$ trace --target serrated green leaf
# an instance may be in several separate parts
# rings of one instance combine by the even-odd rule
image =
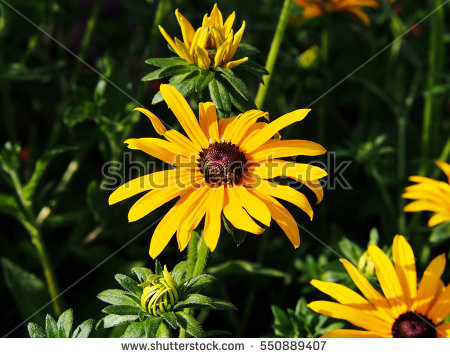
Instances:
[[[72,309],[68,309],[62,313],[58,319],[57,323],[58,337],[61,338],[69,338],[71,333],[73,322],[73,311]]]
[[[210,82],[214,77],[214,72],[212,71],[204,71],[202,70],[198,76],[195,85],[195,90],[197,93],[201,93],[207,87]]]
[[[177,89],[185,98],[189,96],[195,89],[195,82],[197,77],[195,73],[189,73],[185,74],[177,75],[171,77],[168,83],[177,88]],[[152,100],[152,104],[157,104],[163,100],[162,94],[159,90],[154,96]]]
[[[187,74],[197,70],[197,67],[189,64],[185,64],[181,65],[176,65],[167,67],[163,67],[156,70],[148,74],[141,79],[141,81],[150,81],[167,77],[170,77],[178,75]]]
[[[171,272],[171,275],[174,280],[177,284],[177,285],[181,285],[181,284],[184,280],[185,275],[187,271],[189,264],[187,261],[181,261],[175,266]]]
[[[248,99],[249,97],[247,86],[245,84],[239,77],[235,76],[232,70],[228,69],[224,68],[226,69],[220,69],[221,75],[231,86],[237,93],[243,97],[243,99]]]
[[[30,322],[27,327],[28,327],[28,330],[30,338],[47,338],[47,336],[45,330],[40,326],[32,322]]]
[[[171,337],[170,326],[163,320],[162,319],[159,325],[156,334],[156,338],[169,338]]]
[[[184,300],[177,303],[173,308],[173,310],[180,310],[187,307],[199,309],[215,309],[219,310],[230,309],[237,309],[234,305],[226,301],[218,299],[212,298],[199,294],[191,294]]]
[[[180,65],[185,65],[190,63],[179,57],[172,57],[170,58],[150,58],[144,61],[147,65],[148,64],[158,67],[166,67]]]
[[[157,335],[158,330],[163,319],[160,317],[151,317],[153,318],[148,318],[144,321],[145,325],[144,326],[145,330],[145,334],[147,338],[155,338]]]
[[[134,267],[132,270],[136,275],[140,283],[141,283],[147,280],[148,276],[152,275],[153,274],[152,270],[149,269],[144,267]]]
[[[241,70],[246,72],[258,78],[259,82],[263,83],[264,82],[262,78],[269,73],[265,68],[265,67],[255,62],[251,61],[246,61],[238,66],[237,68],[236,66],[236,72],[241,71]]]
[[[175,312],[169,311],[171,312],[160,312],[158,313],[172,328],[176,329],[177,327],[177,318],[174,313]]]
[[[132,322],[127,328],[121,338],[140,338],[144,336],[145,334],[145,322]]]
[[[110,314],[127,315],[138,315],[143,311],[140,307],[136,306],[122,305],[112,305],[106,307],[102,309],[102,312]]]
[[[215,103],[217,110],[219,113],[219,118],[222,117],[226,118],[230,116],[231,108],[232,104],[227,90],[224,85],[220,82],[218,78],[214,78],[208,83],[209,92],[211,100]]]
[[[143,292],[143,288],[138,286],[137,282],[131,278],[125,275],[121,274],[116,274],[115,277],[116,281],[124,288],[136,295],[136,297],[140,298],[141,297]]]
[[[203,288],[209,285],[214,281],[215,281],[215,277],[211,275],[207,274],[203,274],[198,276],[197,276],[190,279],[185,282],[181,285],[181,290],[184,296],[201,291]]]
[[[253,55],[258,54],[261,52],[255,47],[249,44],[240,43],[237,48],[232,60],[236,60]]]
[[[156,260],[155,263],[155,275],[157,275],[161,276],[163,271],[163,268],[160,262],[158,261],[160,260]]]
[[[120,305],[139,306],[139,303],[136,302],[136,300],[129,296],[126,291],[125,291],[118,289],[109,289],[99,293],[97,296],[99,299],[107,303],[114,305]]]
[[[53,318],[50,314],[48,314],[46,315],[45,324],[45,329],[47,333],[47,337],[50,338],[58,338],[58,329],[56,321]]]
[[[162,75],[161,77],[161,72],[165,69],[163,68],[158,68],[158,69],[149,73],[143,77],[142,76],[141,81],[152,81],[163,77]]]
[[[123,315],[109,314],[101,319],[98,323],[97,325],[97,329],[100,328],[108,328],[132,322],[138,319],[138,315]]]
[[[182,311],[175,313],[176,317],[177,317],[178,325],[186,331],[187,333],[196,338],[201,338],[205,335],[201,326],[195,319],[195,318],[188,314]]]
[[[74,331],[72,338],[88,338],[93,328],[94,323],[94,319],[88,319],[80,324]]]
[[[232,89],[230,92],[230,98],[232,103],[239,111],[243,113],[252,109],[253,109],[257,108],[253,100],[244,98],[238,93]]]

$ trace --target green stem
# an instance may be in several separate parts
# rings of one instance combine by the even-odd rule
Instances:
[[[433,8],[439,8],[432,16],[431,25],[430,42],[428,56],[428,72],[426,80],[426,90],[433,88],[436,84],[436,75],[442,71],[445,41],[444,43],[444,9],[442,5],[443,0],[432,0]],[[427,93],[425,97],[423,120],[422,139],[422,163],[419,173],[425,175],[427,161],[430,155],[432,155],[431,140],[433,134],[436,136],[433,141],[434,143],[438,142],[438,136],[439,132],[437,129],[440,122],[441,112],[439,106],[441,101],[441,97],[435,94]]]
[[[402,183],[405,178],[406,174],[406,117],[402,115],[399,116],[397,125],[398,127],[398,164],[397,173],[399,182]],[[405,213],[403,210],[404,203],[404,199],[400,197],[399,200],[399,209],[398,232],[403,233],[405,229],[405,224],[406,220]]]
[[[193,277],[193,276],[197,254],[198,239],[199,239],[198,235],[196,232],[192,232],[188,248],[188,258],[187,260],[189,264],[186,276],[186,279],[189,279]]]
[[[264,102],[273,72],[274,67],[282,40],[284,33],[286,27],[288,22],[290,10],[293,0],[285,0],[283,6],[278,23],[272,43],[270,49],[265,66],[269,73],[268,75],[263,76],[263,83],[260,84],[256,97],[255,102],[257,108],[261,108]]]
[[[209,254],[209,250],[202,235],[202,238],[201,238],[198,246],[197,257],[195,266],[193,274],[193,278],[200,275],[204,272]]]

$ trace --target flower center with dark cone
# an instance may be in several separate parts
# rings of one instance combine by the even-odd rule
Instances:
[[[431,320],[426,317],[414,312],[408,312],[399,316],[394,323],[392,327],[392,333],[394,338],[436,338],[436,329],[434,325]]]
[[[211,184],[222,184],[231,183],[236,184],[243,175],[245,166],[247,162],[244,153],[242,153],[236,145],[229,143],[216,142],[211,145],[200,153],[199,164],[200,170],[206,181]]]

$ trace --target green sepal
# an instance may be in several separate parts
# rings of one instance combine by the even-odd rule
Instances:
[[[187,261],[181,261],[175,266],[171,272],[171,275],[174,280],[177,284],[177,285],[181,285],[184,281],[187,270],[189,266],[189,262]]]
[[[179,302],[175,305],[173,309],[177,311],[185,308],[206,309],[214,309],[218,310],[231,309],[237,309],[234,305],[226,301],[218,299],[213,298],[195,293],[197,294],[192,294],[188,296],[185,300]]]
[[[245,84],[239,77],[235,76],[235,75],[231,69],[223,68],[219,68],[218,70],[221,74],[222,78],[224,78],[236,91],[239,94],[245,99],[249,99],[249,95],[247,87]]]
[[[195,319],[195,318],[188,314],[182,311],[175,313],[178,323],[179,327],[184,329],[187,333],[196,338],[201,338],[205,335],[201,326]]]
[[[107,303],[114,305],[122,305],[139,306],[140,304],[139,300],[136,301],[136,298],[131,297],[127,292],[119,289],[109,289],[99,293],[97,296],[99,299]]]
[[[141,283],[147,280],[148,276],[152,275],[153,273],[150,269],[143,267],[134,267],[132,270],[132,272],[134,272],[138,279],[140,283]]]
[[[178,91],[185,97],[189,96],[195,89],[195,85],[197,78],[196,72],[191,73],[172,76],[169,81],[169,84],[177,88]],[[163,100],[162,94],[159,90],[154,96],[152,100],[152,104],[157,104]]]
[[[131,278],[125,275],[121,274],[117,274],[114,276],[116,280],[122,287],[136,295],[138,298],[142,296],[143,291],[142,287],[139,287],[137,282]]]
[[[160,317],[150,317],[152,318],[148,318],[144,321],[145,333],[146,337],[149,338],[155,338],[157,335],[158,330],[163,319]]]
[[[205,274],[201,274],[203,275],[196,276],[190,279],[183,283],[180,287],[181,292],[184,297],[191,294],[196,293],[200,291],[205,287],[209,285],[213,282],[215,281],[215,277],[211,275]]]
[[[142,308],[137,306],[123,305],[111,305],[102,309],[102,312],[109,314],[126,315],[139,315],[142,311],[145,315],[146,312],[142,310]]]
[[[177,327],[177,318],[174,313],[174,312],[169,311],[171,312],[158,312],[158,315],[162,317],[172,328],[176,329]]]
[[[163,268],[161,264],[157,259],[155,262],[155,275],[161,276],[163,272]]]

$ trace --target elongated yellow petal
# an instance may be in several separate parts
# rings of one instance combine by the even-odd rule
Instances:
[[[444,320],[450,313],[450,284],[448,284],[429,311],[427,317],[432,320],[434,324],[438,324]]]
[[[201,129],[196,117],[189,105],[182,95],[177,91],[175,87],[168,85],[161,85],[160,90],[164,99],[169,107],[175,115],[183,128],[196,147],[198,151],[209,146],[209,142]]]
[[[252,173],[255,176],[264,179],[270,179],[278,177],[288,177],[301,182],[307,181],[310,182],[327,176],[327,172],[319,167],[307,164],[290,162],[279,160],[272,160],[259,163],[259,166],[254,167]]]
[[[174,39],[175,43],[179,50],[181,54],[180,56],[190,63],[195,63],[193,56],[191,56],[189,49],[184,43],[177,38],[175,37]]]
[[[375,266],[377,277],[383,292],[393,310],[399,315],[400,315],[406,312],[407,308],[402,290],[402,288],[393,265],[389,258],[387,256],[381,249],[376,246],[369,246],[368,251],[369,255]]]
[[[444,162],[439,160],[436,160],[435,163],[445,174],[447,177],[449,184],[450,182],[450,164]]]
[[[436,292],[439,286],[440,282],[440,277],[442,276],[446,263],[446,259],[445,254],[441,254],[432,260],[426,269],[421,279],[417,293],[417,296],[413,306],[414,311],[418,313],[423,315],[427,315]]]
[[[441,223],[448,221],[450,221],[450,214],[445,214],[437,213],[430,218],[428,222],[428,226],[431,227],[435,226]]]
[[[229,61],[222,67],[232,69],[245,62],[248,61],[249,58],[248,57],[244,57],[242,58],[237,60],[231,61]]]
[[[271,138],[279,131],[284,128],[296,122],[300,121],[305,118],[308,113],[309,113],[310,109],[300,109],[282,116],[270,123],[261,130],[253,137],[249,140],[244,140],[241,145],[241,148],[247,152],[252,152],[268,141]]]
[[[200,126],[207,138],[210,139],[213,143],[220,140],[219,133],[217,117],[216,109],[215,104],[211,102],[199,103],[199,120]]]
[[[270,226],[271,216],[270,212],[268,208],[265,203],[255,196],[250,194],[249,190],[239,185],[235,185],[233,189],[237,195],[240,201],[241,206],[245,208],[248,213],[254,218],[266,226]]]
[[[324,194],[323,188],[319,180],[314,180],[310,181],[299,181],[311,190],[316,196],[317,200],[316,204],[318,204],[323,200]]]
[[[217,188],[209,188],[211,194],[208,201],[207,206],[205,221],[204,234],[204,239],[207,246],[212,253],[214,251],[217,245],[220,236],[221,226],[221,216],[224,200],[224,186],[220,186]]]
[[[195,34],[195,31],[190,22],[176,9],[175,14],[176,16],[181,29],[182,33],[183,40],[187,48],[191,48],[190,47]]]
[[[184,58],[184,54],[183,53],[178,47],[175,42],[165,30],[159,25],[158,26],[158,27],[161,33],[166,40],[169,44],[172,49],[176,52],[179,57]]]
[[[265,195],[257,190],[254,190],[249,193],[260,198],[266,205],[269,209],[272,217],[277,223],[286,235],[295,248],[298,248],[300,245],[300,236],[298,226],[295,220],[288,210],[275,199],[271,196]]]
[[[382,335],[382,334],[371,331],[366,331],[350,329],[338,329],[331,331],[321,336],[321,338],[379,338],[392,337],[389,335]]]
[[[231,43],[232,41],[230,38],[223,43],[221,45],[217,50],[217,51],[214,58],[214,66],[215,68],[220,66],[222,63],[224,59],[225,54],[227,49]]]
[[[437,334],[437,338],[450,338],[450,322],[437,326],[436,328]]]
[[[431,211],[438,212],[442,210],[442,205],[427,201],[422,200],[418,200],[410,203],[405,206],[404,209],[405,212],[410,212],[427,211]]]
[[[260,118],[268,114],[268,112],[264,112],[259,110],[251,110],[241,114],[230,132],[229,136],[229,140],[234,144],[240,146],[244,138],[244,136],[252,125]]]
[[[258,225],[254,221],[241,206],[240,201],[233,190],[229,190],[229,188],[225,186],[224,207],[223,212],[226,218],[229,220],[232,225],[238,229],[250,232],[256,234],[261,234],[265,230]]]
[[[206,50],[205,49],[200,47],[201,46],[197,46],[195,50],[195,52],[197,60],[198,65],[205,70],[209,70],[210,68],[211,61]]]
[[[166,131],[167,130],[161,121],[158,117],[148,110],[144,108],[135,108],[134,110],[142,113],[148,117],[156,131],[159,135],[163,135]]]
[[[142,151],[154,157],[171,164],[175,165],[184,161],[179,158],[184,157],[182,148],[175,144],[162,139],[154,138],[140,138],[136,139],[132,138],[125,141],[129,149],[137,149]]]
[[[389,334],[391,327],[388,323],[382,320],[370,311],[365,310],[361,310],[334,302],[324,301],[315,301],[308,304],[309,308],[317,312],[334,318],[347,320],[348,321],[356,326],[376,332],[379,334],[384,335]]]
[[[189,159],[193,155],[198,152],[195,147],[192,141],[179,132],[175,130],[171,129],[172,130],[169,130],[164,133],[164,137],[170,142],[176,145],[182,150],[182,154],[187,158]]]
[[[233,11],[229,16],[225,22],[223,28],[223,32],[224,38],[228,38],[229,33],[232,28],[235,18],[235,11]]]
[[[231,128],[233,125],[234,127],[236,117],[231,117],[229,118],[221,118],[218,123],[219,129],[219,136],[222,140],[223,137],[224,139],[225,131],[229,132],[228,126],[229,127]]]
[[[314,156],[326,153],[326,150],[320,144],[313,142],[305,140],[271,140],[266,143],[250,154],[249,153],[249,158],[255,161],[260,161],[284,157],[299,156],[297,155]]]
[[[415,260],[413,250],[404,237],[400,235],[395,235],[393,243],[393,257],[395,269],[403,291],[406,305],[412,308],[412,303],[416,296],[417,292],[417,278]]]
[[[254,189],[267,195],[271,196],[290,202],[298,207],[310,216],[311,221],[313,217],[313,211],[309,202],[305,195],[288,186],[281,185],[271,182],[264,180],[260,180],[255,184]]]
[[[245,30],[246,24],[244,20],[240,29],[234,35],[233,41],[228,51],[226,60],[227,62],[231,60],[232,59],[241,40],[244,32]]]

